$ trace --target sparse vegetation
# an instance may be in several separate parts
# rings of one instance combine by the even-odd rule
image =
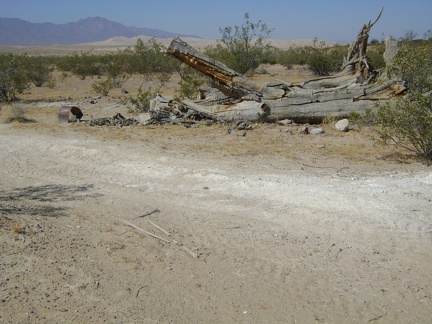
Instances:
[[[182,65],[180,69],[179,68],[179,73],[181,77],[179,84],[179,94],[181,98],[194,98],[200,88],[205,82],[206,78],[200,74],[195,70],[187,66]]]
[[[92,85],[93,90],[98,94],[103,95],[101,96],[106,96],[110,93],[109,92],[113,87],[113,83],[111,79],[109,78],[105,80],[95,81]]]
[[[122,54],[127,56],[127,72],[131,74],[134,73],[141,74],[146,76],[155,74],[168,73],[173,73],[178,69],[179,63],[178,61],[168,56],[164,55],[164,46],[160,44],[154,39],[149,40],[146,44],[140,39],[138,39],[136,44],[133,49],[125,49]]]
[[[181,75],[178,92],[181,98],[193,98],[206,81],[205,77],[188,67],[184,67],[176,60],[164,55],[164,47],[153,38],[145,44],[140,38],[134,47],[118,51],[114,53],[97,55],[90,51],[61,56],[34,56],[11,54],[0,54],[0,101],[15,101],[18,95],[27,89],[31,82],[38,88],[45,84],[52,89],[56,84],[51,74],[54,69],[61,72],[64,80],[71,73],[83,80],[87,77],[106,76],[106,79],[95,81],[91,87],[98,94],[107,96],[113,87],[122,87],[131,74],[141,74],[147,83],[157,81],[157,86],[141,85],[136,96],[124,98],[124,103],[132,105],[131,112],[147,112],[150,108],[150,102],[169,79],[172,73],[176,71]],[[432,91],[432,32],[428,30],[423,41],[415,41],[415,32],[408,32],[399,42],[400,49],[389,72],[401,76],[407,82],[410,91],[408,97],[393,103],[380,103],[373,109],[368,110],[364,116],[359,117],[364,124],[373,124],[381,142],[403,147],[432,160],[432,119],[431,114],[432,100],[430,95]],[[290,68],[294,65],[306,65],[317,75],[328,75],[339,71],[349,45],[326,46],[325,42],[315,39],[313,46],[293,47],[287,50],[274,49],[267,40],[272,31],[262,20],[252,24],[246,12],[244,23],[240,26],[220,28],[221,37],[216,46],[206,48],[206,54],[224,63],[238,72],[246,74],[252,72],[262,63],[278,63]],[[375,70],[384,67],[384,44],[376,39],[372,39],[368,51],[368,56]],[[15,104],[7,121],[28,122],[23,108]]]
[[[36,87],[40,87],[45,84],[50,82],[52,79],[52,72],[54,69],[51,63],[48,58],[37,55],[39,56],[26,57],[26,67],[28,76],[31,81]]]
[[[347,52],[347,47],[337,46],[330,48],[326,48],[325,42],[319,42],[319,46],[316,40],[314,47],[305,47],[305,57],[306,63],[309,67],[316,75],[321,76],[329,75],[334,72],[340,71],[343,61],[343,59]]]
[[[384,144],[393,144],[411,151],[429,160],[432,160],[432,99],[431,95],[432,91],[432,39],[424,40],[420,42],[412,42],[412,34],[408,34],[408,36],[400,40],[399,44],[400,48],[394,59],[392,70],[391,72],[401,76],[406,81],[409,88],[408,96],[393,103],[391,102],[378,103],[376,109],[369,109],[364,116],[354,116],[354,119],[359,120],[363,124],[374,125],[374,130],[378,135],[377,139]]]
[[[150,88],[146,90],[142,90],[142,86],[138,89],[138,93],[136,97],[131,97],[127,99],[124,103],[126,104],[128,103],[132,104],[132,108],[130,108],[131,111],[140,113],[147,112],[150,110],[150,104],[152,99],[159,93],[160,89],[160,88],[155,89]]]
[[[106,61],[104,65],[104,69],[111,83],[111,86],[117,88],[121,88],[127,80],[128,76],[126,74],[127,67],[128,61],[128,57],[120,51],[115,54],[107,55],[106,57]]]
[[[22,93],[26,89],[29,87],[30,82],[27,71],[25,62],[26,60],[25,55],[4,54],[0,54],[0,101],[10,102],[16,99],[18,94]]]
[[[75,53],[72,55],[67,55],[60,58],[56,60],[56,68],[61,71],[70,72],[78,77],[82,80],[86,79],[86,77],[103,74],[103,62],[107,59],[102,56],[98,56],[94,54],[90,51],[87,52]]]
[[[14,122],[25,123],[34,122],[34,120],[27,118],[26,115],[27,109],[25,108],[21,105],[17,104],[13,104],[10,111],[10,115],[7,119],[6,117],[5,123],[10,123]]]
[[[226,64],[227,66],[240,73],[244,74],[248,72],[252,72],[262,63],[268,62],[273,55],[274,49],[267,40],[270,36],[273,30],[260,20],[253,24],[249,19],[249,14],[245,13],[244,17],[245,21],[241,26],[229,26],[219,29],[221,34],[221,38],[215,47],[211,46],[206,49],[206,54],[211,57]]]
[[[369,109],[363,117],[363,121],[375,125],[374,130],[378,135],[377,139],[386,145],[393,144],[411,151],[427,159],[432,160],[432,115],[431,111],[432,103],[432,99],[428,96],[416,93],[411,93],[408,98],[400,99],[395,103],[388,102],[379,104],[377,109]]]

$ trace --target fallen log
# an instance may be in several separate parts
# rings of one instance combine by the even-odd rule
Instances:
[[[180,60],[213,80],[216,88],[225,94],[233,98],[240,98],[249,95],[257,98],[263,95],[259,91],[260,86],[252,80],[229,68],[225,65],[199,52],[190,46],[178,37],[175,37],[166,51],[166,53]]]
[[[199,110],[197,105],[203,106],[202,111],[209,111],[220,119],[259,121],[274,121],[288,118],[297,122],[319,122],[326,116],[341,117],[346,117],[353,112],[363,113],[366,109],[373,107],[377,100],[390,100],[396,96],[403,95],[406,89],[404,82],[399,78],[389,77],[385,70],[381,71],[374,70],[366,55],[367,44],[370,30],[381,16],[382,10],[377,19],[364,25],[360,31],[355,42],[350,47],[341,72],[335,75],[316,78],[299,83],[291,83],[278,81],[261,84],[236,72],[225,65],[197,51],[179,38],[174,38],[166,52],[210,78],[217,89],[233,100],[229,103],[217,105],[201,100],[187,106]]]

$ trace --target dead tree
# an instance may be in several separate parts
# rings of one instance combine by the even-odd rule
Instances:
[[[355,42],[350,46],[346,60],[340,73],[330,76],[316,78],[299,83],[290,83],[282,81],[276,81],[263,84],[258,83],[240,74],[221,63],[197,51],[179,38],[175,38],[168,48],[166,53],[176,58],[210,78],[217,89],[221,91],[226,97],[231,99],[228,104],[217,104],[213,101],[208,99],[194,102],[194,109],[200,104],[203,110],[222,119],[239,119],[253,121],[271,121],[288,118],[297,121],[316,122],[327,116],[343,117],[347,116],[352,112],[363,112],[368,108],[373,107],[375,100],[388,100],[405,92],[406,88],[403,81],[399,78],[389,78],[386,73],[379,73],[373,69],[367,58],[366,53],[369,34],[371,29],[381,16],[382,10],[376,20],[372,23],[365,24],[360,31]]]

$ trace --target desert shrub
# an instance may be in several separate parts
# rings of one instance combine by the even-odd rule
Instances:
[[[63,57],[57,61],[56,66],[58,70],[66,72],[70,72],[78,77],[83,81],[86,77],[93,76],[99,76],[103,74],[104,70],[103,68],[104,66],[102,63],[103,57],[95,55],[90,51],[88,52],[75,53],[71,55],[67,55]]]
[[[127,80],[128,78],[125,71],[127,70],[128,59],[129,59],[128,55],[121,51],[116,52],[118,53],[106,55],[104,58],[105,63],[104,64],[104,69],[109,79],[111,79],[112,86],[116,88],[121,88]]]
[[[56,87],[56,80],[52,75],[47,81],[46,83],[48,87],[48,88],[53,89]]]
[[[22,93],[26,89],[28,88],[30,83],[26,67],[26,55],[0,54],[0,101],[12,101],[16,99],[18,94]]]
[[[315,73],[316,75],[321,76],[328,75],[333,71],[330,57],[326,54],[323,50],[311,47],[307,53],[308,54],[307,59],[307,63],[311,71]],[[341,60],[340,63],[342,62]]]
[[[181,98],[194,98],[201,86],[205,83],[206,79],[203,75],[188,66],[182,65],[179,71],[181,78],[179,82],[179,89],[178,91]]]
[[[127,102],[131,104],[133,108],[128,108],[133,112],[141,113],[146,112],[150,111],[150,104],[152,99],[159,93],[160,89],[161,88],[158,88],[154,90],[151,88],[147,90],[143,90],[141,85],[136,96],[137,97],[131,97],[127,99]]]
[[[392,66],[392,70],[396,75],[400,75],[406,81],[409,88],[409,92],[407,98],[380,103],[373,109],[367,110],[365,115],[361,116],[353,116],[363,124],[370,124],[374,125],[374,129],[378,135],[377,139],[384,144],[392,144],[409,150],[429,160],[432,160],[432,99],[431,95],[432,91],[432,39],[416,42],[405,39],[399,43],[400,48],[394,59]]]
[[[7,119],[6,117],[5,123],[17,122],[24,123],[33,122],[35,121],[26,117],[27,109],[20,105],[13,104],[10,111],[10,115]]]
[[[347,46],[338,45],[331,47],[326,46],[325,42],[319,42],[316,38],[314,41],[314,46],[292,47],[286,50],[279,50],[277,56],[277,63],[286,66],[289,70],[294,65],[308,65],[311,70],[317,75],[322,76],[327,75],[339,71],[342,65],[344,57],[347,53]]]
[[[101,96],[106,96],[108,95],[110,90],[113,88],[113,84],[112,79],[109,78],[105,80],[95,81],[92,85],[93,90],[98,94],[103,95]]]
[[[138,39],[136,45],[131,49],[126,49],[122,52],[128,56],[128,62],[126,70],[129,73],[135,73],[144,75],[150,78],[153,78],[152,74],[169,73],[173,73],[179,67],[179,62],[173,58],[169,57],[164,54],[165,48],[162,44],[158,43],[153,37],[146,44],[140,39]]]
[[[379,43],[379,41],[377,40],[372,40],[370,44],[372,46],[368,46],[367,51],[367,56],[369,60],[370,63],[375,70],[379,70],[383,68],[385,68],[386,64],[384,59],[385,45],[384,43]]]
[[[432,97],[417,93],[411,93],[408,98],[403,99],[399,99],[395,102],[387,102],[379,104],[377,109],[371,109],[367,110],[365,115],[361,117],[362,124],[367,124],[374,125],[374,131],[379,135],[375,138],[383,144],[393,144],[411,151],[427,159],[432,160]]]
[[[39,56],[34,56],[30,57],[27,57],[26,63],[26,67],[28,76],[31,81],[36,87],[40,87],[46,83],[48,83],[52,77],[52,72],[54,69],[49,61],[45,57]]]
[[[303,48],[293,46],[293,47],[290,48],[286,50],[280,50],[282,49],[277,50],[277,54],[276,59],[277,63],[278,63],[284,66],[288,69],[290,69],[295,65],[302,65],[306,64],[306,62]]]
[[[373,39],[368,43],[373,46],[377,46],[381,44],[381,42],[377,39],[375,38]]]
[[[396,75],[401,76],[407,83],[410,90],[415,92],[426,93],[432,91],[432,39],[417,41],[410,41],[403,38],[399,43],[399,48],[398,52],[395,56],[391,72],[392,72]]]
[[[55,65],[57,70],[62,71],[63,78],[70,72],[83,80],[87,77],[92,76],[100,76],[105,75],[112,80],[113,87],[121,88],[130,74],[141,74],[148,80],[156,78],[163,74],[171,74],[176,71],[179,65],[178,61],[164,54],[164,46],[159,44],[154,38],[145,43],[139,38],[136,44],[133,48],[127,48],[123,50],[119,50],[115,53],[95,55],[92,51],[77,53],[70,55],[66,55],[60,58],[50,58],[50,62]]]
[[[219,29],[221,37],[216,46],[210,46],[206,48],[205,53],[209,56],[225,64],[232,69],[243,74],[253,71],[262,63],[270,61],[274,51],[266,39],[270,36],[273,30],[260,20],[253,24],[249,19],[249,15],[247,12],[244,16],[245,22],[240,26],[229,26]]]

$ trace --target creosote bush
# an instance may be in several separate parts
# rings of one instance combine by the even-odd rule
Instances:
[[[395,56],[393,63],[391,72],[402,77],[407,84],[409,91],[407,97],[393,101],[380,103],[373,109],[368,109],[363,117],[358,115],[352,117],[361,124],[372,125],[378,136],[377,139],[384,144],[393,144],[411,151],[432,162],[432,67],[432,38],[427,40],[417,41],[410,39],[402,39],[399,43],[399,50]]]
[[[197,93],[201,86],[205,83],[206,79],[204,76],[188,66],[182,65],[179,71],[181,78],[179,82],[179,89],[178,91],[181,98],[187,98],[194,99]]]
[[[210,46],[206,48],[206,54],[211,57],[225,64],[232,69],[242,74],[249,72],[253,72],[261,63],[267,63],[272,57],[274,50],[267,40],[270,36],[273,30],[269,28],[266,24],[261,21],[254,23],[249,20],[249,14],[245,13],[244,17],[245,21],[241,26],[229,26],[219,29],[221,37],[216,46]]]
[[[17,95],[23,92],[29,87],[30,82],[29,77],[27,73],[26,63],[26,59],[25,55],[4,54],[0,54],[0,101],[10,102],[17,99]]]
[[[32,57],[26,57],[26,64],[27,74],[32,83],[37,87],[41,87],[42,85],[47,84],[52,80],[52,72],[54,69],[52,65],[47,58],[40,56],[34,56]]]
[[[417,93],[411,93],[408,98],[399,99],[395,102],[387,102],[379,104],[376,109],[368,109],[364,116],[360,117],[361,124],[374,125],[374,130],[378,135],[376,139],[385,145],[392,144],[403,148],[413,152],[420,156],[432,161],[432,97]],[[356,116],[357,121],[360,116]]]
[[[109,78],[105,80],[95,81],[92,85],[93,90],[98,94],[103,95],[101,96],[106,96],[110,93],[109,92],[113,87],[113,83],[111,79]]]
[[[150,104],[152,99],[159,93],[160,89],[160,88],[154,90],[151,88],[144,90],[143,91],[142,86],[140,86],[136,97],[131,97],[127,99],[127,100],[122,103],[126,104],[128,103],[132,104],[132,108],[128,108],[131,112],[144,113],[149,111],[150,109]]]

